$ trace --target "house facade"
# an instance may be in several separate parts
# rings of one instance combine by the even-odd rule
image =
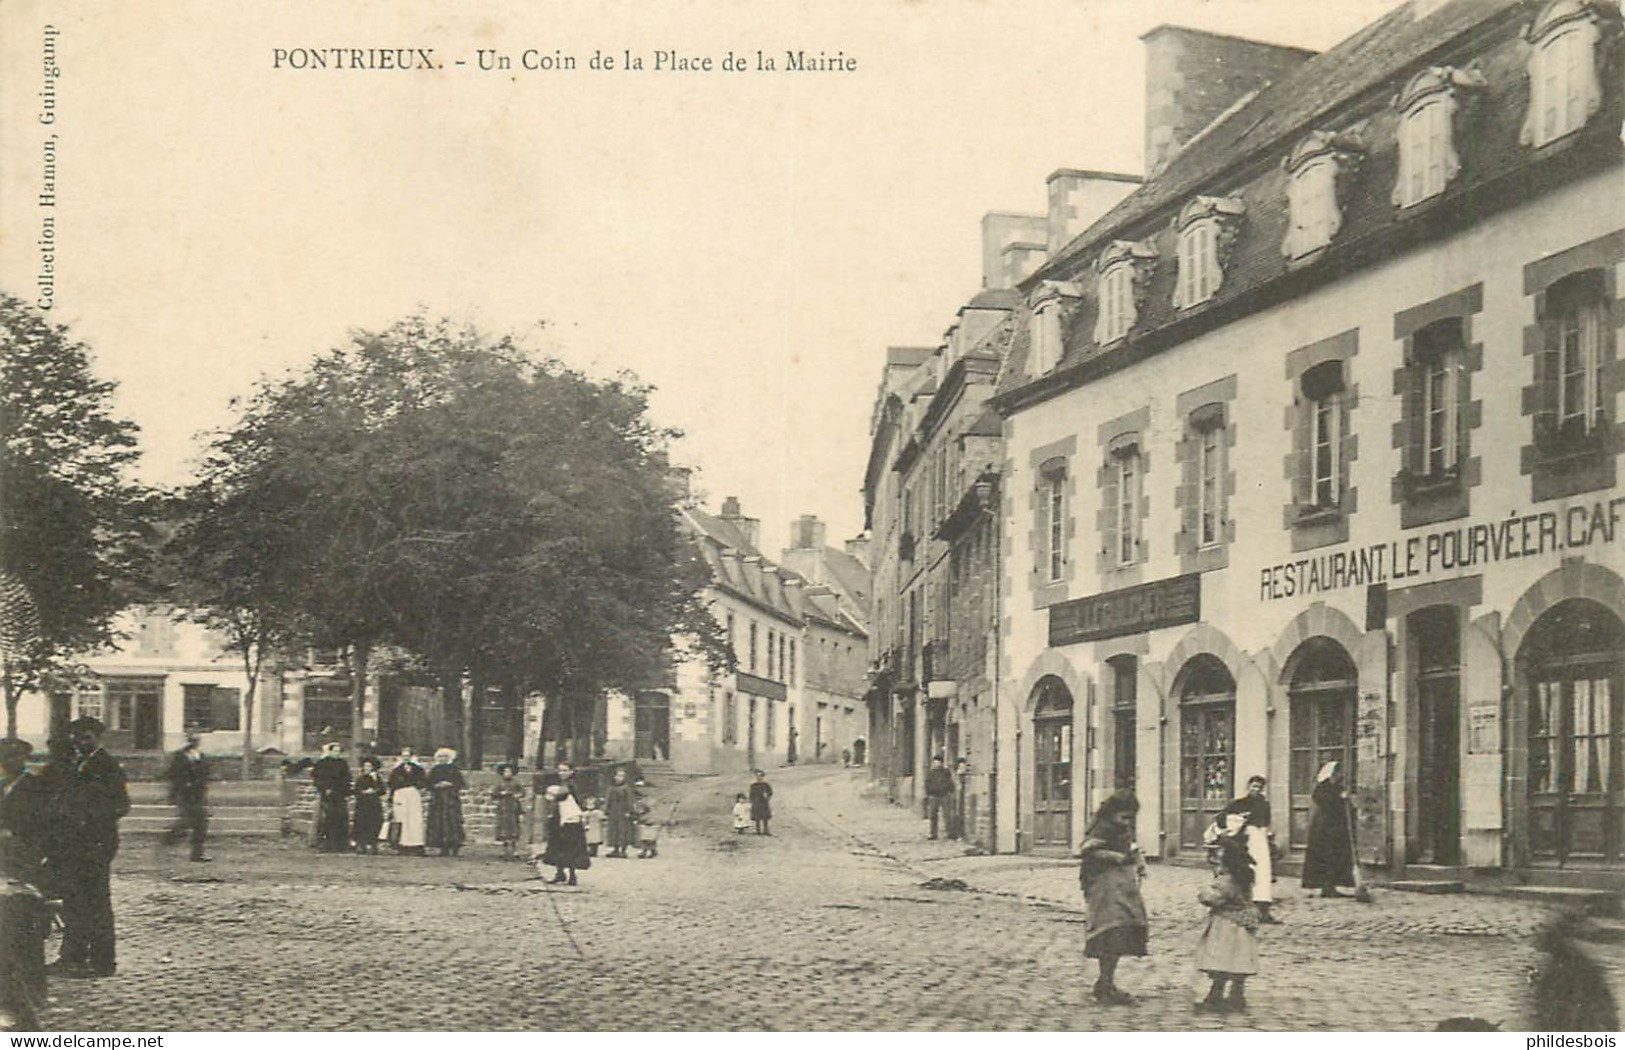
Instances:
[[[1406,4],[1328,52],[1295,58],[1258,44],[1271,76],[1253,87],[1218,79],[1204,95],[1148,81],[1148,154],[1159,158],[1154,176],[1027,277],[994,407],[1002,418],[1000,729],[997,845],[1000,850],[1075,849],[1093,809],[1118,787],[1140,795],[1139,842],[1164,857],[1199,856],[1201,830],[1254,773],[1267,776],[1278,838],[1293,852],[1305,845],[1316,770],[1336,760],[1351,785],[1360,856],[1378,865],[1582,870],[1614,877],[1625,867],[1625,488],[1620,483],[1625,190],[1621,144],[1621,23],[1617,5],[1586,0]],[[1243,42],[1167,27],[1147,36],[1149,77],[1184,68],[1188,90],[1215,51],[1247,53]],[[1185,94],[1202,97],[1210,123],[1177,112]]]

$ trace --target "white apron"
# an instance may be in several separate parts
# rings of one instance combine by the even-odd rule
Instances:
[[[1273,899],[1271,884],[1272,880],[1272,864],[1269,847],[1269,837],[1267,828],[1249,825],[1245,828],[1248,853],[1253,862],[1254,870],[1254,880],[1252,894],[1253,901],[1259,903],[1270,903]]]
[[[416,787],[406,786],[394,790],[391,797],[392,807],[391,820],[400,825],[400,835],[398,845],[403,848],[423,847],[425,843],[425,829],[421,793]]]

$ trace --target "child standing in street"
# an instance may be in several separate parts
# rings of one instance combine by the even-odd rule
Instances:
[[[751,817],[754,823],[757,835],[770,835],[769,825],[772,816],[771,803],[773,789],[766,779],[765,772],[759,769],[755,771],[755,780],[749,787]]]
[[[1245,1009],[1245,981],[1258,970],[1258,910],[1252,899],[1254,871],[1243,834],[1232,831],[1219,837],[1214,882],[1199,892],[1198,899],[1209,910],[1204,929],[1197,943],[1196,966],[1212,980],[1208,995],[1196,1004],[1197,1010],[1238,1011]],[[1229,998],[1224,997],[1227,982],[1229,986]]]
[[[738,793],[732,809],[733,830],[738,834],[742,834],[751,827],[752,822],[751,813],[751,806],[745,793]]]
[[[640,850],[639,859],[655,858],[658,854],[657,848],[658,838],[658,826],[652,813],[646,813],[640,817],[638,825],[638,845]]]
[[[517,767],[511,763],[502,763],[497,767],[500,779],[491,792],[495,811],[495,838],[502,847],[504,860],[514,860],[516,845],[520,837],[523,812],[524,787],[516,780]]]
[[[600,798],[594,797],[588,800],[587,808],[583,816],[588,854],[591,858],[598,856],[598,850],[604,839],[604,830],[605,816]]]

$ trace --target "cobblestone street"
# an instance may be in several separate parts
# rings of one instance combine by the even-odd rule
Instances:
[[[1261,975],[1249,984],[1250,1013],[1222,1019],[1192,1012],[1191,946],[1202,918],[1194,896],[1206,876],[1192,869],[1155,865],[1145,885],[1152,918],[1152,957],[1124,962],[1119,981],[1141,1000],[1130,1007],[1102,1007],[1088,998],[1094,963],[1082,960],[1083,920],[1073,864],[1062,859],[963,856],[956,843],[924,842],[924,826],[912,813],[860,796],[864,773],[823,767],[776,771],[774,836],[734,835],[725,812],[742,783],[715,777],[674,784],[658,793],[658,813],[678,805],[656,860],[597,860],[578,888],[550,887],[528,865],[501,861],[494,846],[475,843],[461,859],[321,856],[292,841],[218,841],[212,866],[192,865],[146,838],[130,838],[117,864],[114,888],[120,935],[118,976],[100,981],[55,981],[47,1027],[67,1030],[902,1029],[1430,1029],[1442,1018],[1473,1013],[1512,1029],[1528,1027],[1529,975],[1539,962],[1531,934],[1546,914],[1539,905],[1499,898],[1379,893],[1374,904],[1308,898],[1281,881],[1281,926],[1264,930]],[[926,889],[933,877],[964,880],[969,890]]]

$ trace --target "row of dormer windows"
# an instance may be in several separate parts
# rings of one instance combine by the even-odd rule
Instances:
[[[1538,149],[1580,130],[1600,108],[1602,98],[1597,59],[1602,20],[1594,0],[1554,0],[1528,29],[1530,101],[1521,138],[1522,145]],[[1462,170],[1454,134],[1464,99],[1486,85],[1477,71],[1435,65],[1414,74],[1393,102],[1400,115],[1397,143],[1400,164],[1391,200],[1400,208],[1413,207],[1441,195]],[[1344,194],[1362,159],[1364,149],[1356,137],[1316,130],[1300,141],[1285,160],[1289,219],[1281,252],[1291,264],[1307,263],[1328,247],[1342,229]],[[1175,219],[1177,274],[1172,304],[1187,310],[1213,298],[1223,281],[1228,244],[1235,236],[1245,208],[1239,199],[1195,197]],[[1149,242],[1114,241],[1097,259],[1095,343],[1103,348],[1126,337],[1135,326],[1157,252]],[[1064,356],[1062,317],[1066,299],[1082,297],[1075,284],[1051,283],[1038,290],[1032,300],[1031,341],[1035,375],[1053,370]]]

